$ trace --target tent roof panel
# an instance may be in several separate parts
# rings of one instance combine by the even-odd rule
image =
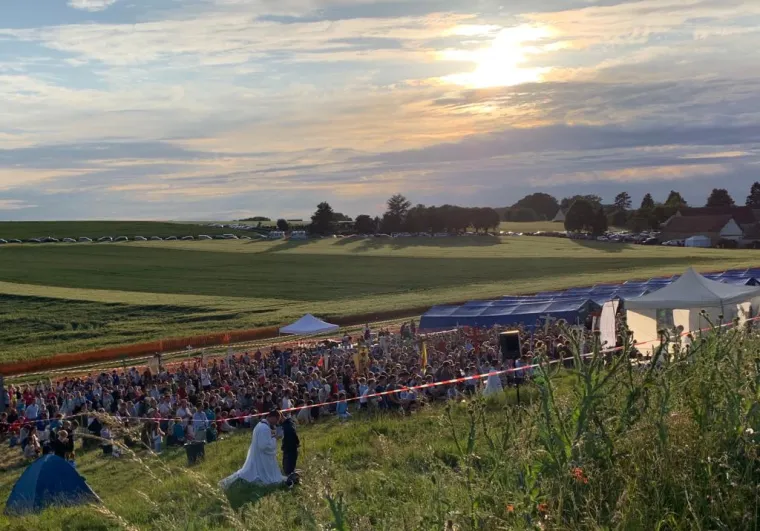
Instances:
[[[627,300],[626,305],[629,310],[642,309],[659,309],[663,308],[676,309],[719,307],[724,304],[728,304],[745,301],[756,296],[760,296],[760,289],[756,288],[726,284],[703,277],[690,268],[686,273],[673,283],[654,292],[641,297]]]

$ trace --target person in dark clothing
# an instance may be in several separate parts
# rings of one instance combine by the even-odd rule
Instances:
[[[283,458],[283,473],[287,476],[291,475],[295,470],[298,457],[298,451],[300,442],[293,419],[288,417],[282,422],[283,434],[282,444]]]
[[[56,438],[52,441],[50,445],[54,454],[59,457],[66,460],[71,447],[69,436],[66,430],[62,429],[58,431]]]

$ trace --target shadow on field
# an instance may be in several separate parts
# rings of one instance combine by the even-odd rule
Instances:
[[[310,239],[305,240],[285,240],[281,241],[276,245],[262,251],[262,253],[274,253],[288,250],[297,248],[314,243],[321,240]]]
[[[605,242],[599,242],[591,240],[578,240],[572,239],[571,241],[580,246],[586,248],[609,253],[619,253],[625,250],[632,249],[632,245],[627,243]]]
[[[225,492],[231,507],[236,511],[245,505],[255,503],[261,499],[279,490],[285,489],[287,487],[281,486],[264,487],[238,480],[228,489]]]
[[[396,250],[414,247],[442,248],[489,247],[499,245],[503,243],[498,236],[470,236],[439,238],[359,238],[355,237],[338,239],[334,244],[340,246],[359,243],[359,246],[352,252],[360,252],[377,249],[391,249]]]

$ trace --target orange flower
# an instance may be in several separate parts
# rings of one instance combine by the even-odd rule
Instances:
[[[514,506],[510,504],[508,504],[506,508],[508,513],[513,513],[514,511]]]
[[[576,481],[580,483],[586,484],[588,483],[588,479],[584,473],[583,469],[579,467],[577,467],[572,470],[572,474]]]
[[[548,507],[546,503],[540,503],[538,506],[538,510],[540,513],[544,513],[548,512]]]

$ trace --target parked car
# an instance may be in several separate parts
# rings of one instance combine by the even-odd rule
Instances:
[[[117,242],[121,242],[128,241],[128,237],[124,236],[117,236],[114,241]]]
[[[33,238],[26,241],[29,243],[42,243],[42,240],[38,238]]]
[[[201,240],[212,240],[213,238],[211,236],[207,235],[199,235],[198,239]]]
[[[236,235],[232,234],[225,234],[223,235],[224,239],[235,240],[239,238]]]
[[[113,242],[113,238],[109,236],[103,236],[105,237],[98,238],[97,242]]]
[[[144,241],[148,241],[147,238],[146,238],[142,236],[135,236],[134,239],[134,241],[139,241],[143,242]]]
[[[189,235],[181,238],[181,240],[186,241],[190,241],[196,239],[193,236]]]
[[[77,241],[72,238],[64,238],[62,241],[65,243],[77,243],[75,242]]]
[[[10,239],[9,238],[8,243],[13,243],[18,244],[22,243],[22,241],[18,239]]]
[[[148,239],[151,241],[162,241],[164,240],[160,237],[156,236],[153,236]]]
[[[658,238],[652,237],[646,239],[641,243],[644,245],[659,245],[660,242]]]
[[[45,237],[47,238],[43,238],[42,241],[44,243],[58,243],[59,241],[59,240],[53,237]]]
[[[164,239],[164,241],[176,241],[178,238],[175,236],[169,236]]]
[[[81,237],[77,239],[79,240],[78,241],[82,243],[86,243],[94,241],[90,238],[86,237]]]
[[[8,241],[4,239],[0,239],[0,244],[7,244],[8,242]]]

